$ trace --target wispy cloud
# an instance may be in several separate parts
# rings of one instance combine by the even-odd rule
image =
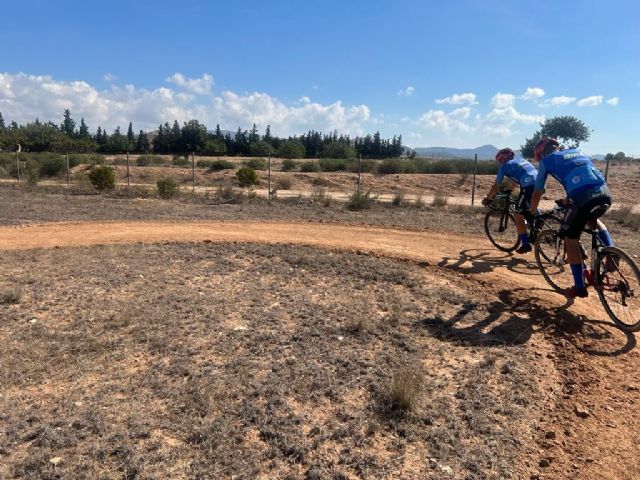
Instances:
[[[423,114],[419,119],[419,123],[425,127],[442,131],[447,133],[452,132],[467,132],[471,130],[471,126],[464,121],[470,117],[471,107],[462,107],[447,113],[441,110],[431,110]]]
[[[515,95],[507,93],[499,92],[493,96],[491,102],[494,107],[499,109],[501,108],[505,108],[509,107],[513,105],[515,101]]]
[[[619,97],[613,97],[607,100],[606,99],[606,103],[612,106],[617,106],[619,103]]]
[[[103,77],[105,81],[109,82],[113,82],[117,80],[118,78],[117,76],[111,73],[106,73]]]
[[[415,91],[415,87],[411,86],[407,86],[407,87],[398,91],[397,95],[407,97],[413,95]]]
[[[214,83],[214,78],[209,74],[203,74],[203,76],[199,78],[189,78],[178,72],[176,73],[165,80],[177,86],[195,94],[210,94]]]
[[[477,104],[476,100],[477,96],[473,93],[464,93],[460,94],[454,94],[448,97],[434,100],[436,104],[462,105],[466,104],[470,105]]]
[[[521,97],[522,99],[527,100],[533,100],[538,99],[544,96],[546,92],[545,91],[545,90],[539,87],[529,87]]]
[[[603,100],[603,96],[601,95],[593,95],[595,96],[590,96],[577,101],[577,106],[582,107],[594,107],[602,104]]]
[[[561,95],[563,96],[556,96],[549,99],[545,102],[543,103],[548,105],[557,106],[563,106],[568,105],[576,101],[576,97],[572,97]]]

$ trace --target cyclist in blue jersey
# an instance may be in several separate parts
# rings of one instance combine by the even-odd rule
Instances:
[[[495,158],[500,165],[495,182],[482,203],[486,206],[499,190],[504,179],[506,177],[519,185],[520,189],[520,194],[516,203],[515,223],[520,240],[520,245],[516,250],[517,253],[522,254],[532,251],[527,231],[525,221],[525,215],[527,215],[531,205],[531,200],[534,188],[537,171],[533,165],[527,161],[521,158],[516,159],[514,151],[509,148],[505,148],[498,151]]]
[[[574,286],[566,289],[565,294],[568,298],[587,297],[587,292],[584,279],[583,264],[579,243],[580,234],[588,223],[591,228],[597,228],[599,238],[605,246],[613,246],[613,241],[604,224],[598,220],[608,209],[612,203],[611,193],[601,172],[594,167],[590,158],[576,148],[561,150],[558,140],[545,137],[538,141],[534,150],[534,155],[539,165],[530,211],[534,215],[545,188],[547,176],[551,175],[563,185],[567,196],[568,206],[560,233],[564,235],[567,258],[570,264],[574,280]]]

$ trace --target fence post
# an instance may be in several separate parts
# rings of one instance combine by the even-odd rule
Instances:
[[[192,191],[195,195],[195,185],[196,181],[195,166],[195,152],[192,152]]]
[[[608,158],[606,159],[605,176],[605,182],[608,182],[608,174],[610,163],[610,159]]]
[[[126,155],[127,175],[127,189],[131,188],[130,187],[130,163],[129,154],[128,150]]]
[[[16,156],[17,172],[17,176],[18,184],[20,184],[20,166],[19,159],[20,145],[18,144],[16,152]]]
[[[268,199],[270,202],[272,198],[271,181],[271,155],[269,155],[268,160]]]
[[[474,161],[474,169],[472,185],[472,191],[471,206],[474,206],[475,196],[476,177],[477,173],[477,166],[478,156],[479,155],[475,154]]]
[[[67,184],[69,188],[70,186],[70,172],[69,159],[69,155],[67,151],[65,155],[66,163],[66,170]]]
[[[360,193],[361,183],[362,162],[362,156],[363,155],[359,154],[358,177],[357,182],[357,190],[358,194]]]

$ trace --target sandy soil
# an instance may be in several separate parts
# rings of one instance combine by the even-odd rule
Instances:
[[[441,268],[442,275],[468,279],[470,288],[497,295],[496,300],[511,311],[535,321],[549,322],[555,328],[546,328],[529,340],[539,348],[540,354],[552,359],[563,377],[563,391],[541,420],[539,459],[549,467],[530,466],[530,473],[537,478],[631,479],[640,477],[640,415],[637,409],[640,391],[636,377],[640,356],[635,348],[635,337],[624,334],[611,326],[596,298],[567,305],[563,298],[549,291],[541,277],[520,259],[482,249],[487,241],[475,236],[451,235],[427,232],[413,232],[380,228],[304,223],[255,223],[221,222],[177,223],[156,222],[109,223],[46,224],[33,226],[0,228],[0,250],[16,250],[109,244],[172,242],[255,242],[277,244],[298,244],[331,249],[340,249],[414,261]]]

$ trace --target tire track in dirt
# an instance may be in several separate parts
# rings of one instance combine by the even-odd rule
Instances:
[[[507,306],[529,314],[533,319],[559,323],[557,328],[545,329],[542,336],[554,346],[554,360],[565,381],[565,394],[545,420],[546,427],[540,438],[540,457],[550,459],[550,466],[532,472],[532,478],[563,478],[606,479],[640,478],[640,415],[637,411],[640,394],[639,382],[635,378],[640,361],[633,336],[623,334],[612,326],[595,297],[570,306],[570,315],[562,298],[548,289],[543,278],[521,260],[489,249],[485,238],[455,234],[409,231],[370,227],[314,223],[176,222],[88,222],[84,223],[55,223],[21,227],[0,227],[0,250],[90,246],[98,244],[181,242],[250,242],[306,245],[324,248],[356,251],[437,265],[443,268],[444,275],[457,275],[468,279],[472,288],[482,288],[491,292],[513,288],[514,297]],[[588,408],[588,418],[578,418],[576,406]],[[546,309],[527,307],[532,299]],[[567,319],[585,319],[562,325]]]

